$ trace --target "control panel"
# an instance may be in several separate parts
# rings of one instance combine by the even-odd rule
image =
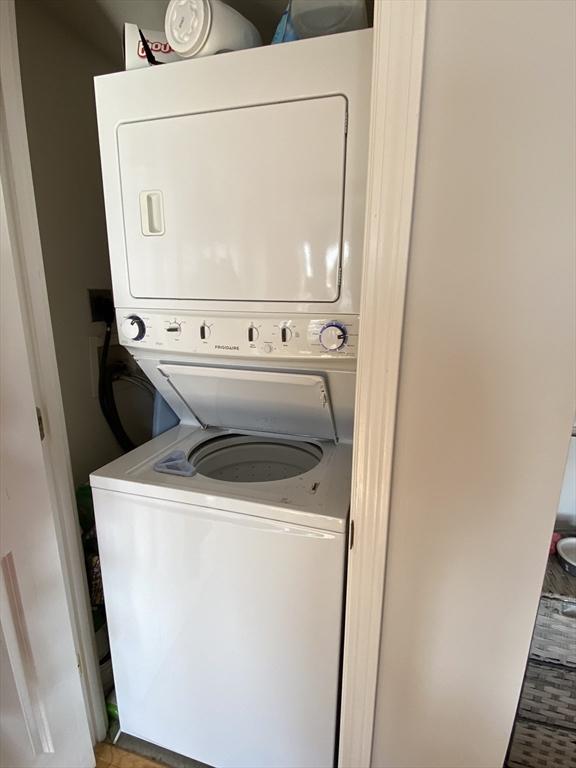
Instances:
[[[186,354],[194,354],[239,357],[288,357],[295,358],[356,357],[358,337],[358,317],[354,315],[288,315],[284,316],[235,314],[203,315],[196,313],[175,314],[162,311],[143,311],[137,314],[133,311],[117,309],[117,318],[120,342],[126,346],[180,352]]]

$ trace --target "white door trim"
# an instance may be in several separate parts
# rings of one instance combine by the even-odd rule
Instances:
[[[340,768],[369,768],[371,761],[382,612],[395,423],[417,148],[426,18],[426,0],[380,0],[375,3],[374,46],[368,188],[359,353],[356,399],[351,518],[354,528],[353,547],[349,553],[344,650],[343,686],[339,759]]]
[[[56,512],[57,536],[82,684],[91,736],[94,743],[105,738],[107,723],[97,660],[76,510],[74,487],[45,278],[27,137],[20,72],[14,0],[4,0],[0,5],[0,80],[1,90],[0,111],[1,171],[6,197],[6,205],[15,229],[17,279],[29,338],[30,361],[35,397],[42,414],[45,436],[42,443],[53,507]]]

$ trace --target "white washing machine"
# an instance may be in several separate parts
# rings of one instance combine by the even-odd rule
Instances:
[[[149,373],[155,364],[161,392],[180,408],[183,423],[91,475],[117,699],[122,731],[214,766],[262,768],[325,768],[334,764],[337,732],[345,569],[352,452],[350,440],[340,441],[340,432],[349,437],[354,379],[352,360],[308,362],[309,368],[287,369],[284,361],[266,360],[266,366],[200,364],[192,358],[165,360],[154,353],[138,360]],[[334,409],[332,391],[341,407]]]
[[[274,435],[178,426],[91,476],[121,730],[210,765],[258,768],[333,766],[336,741],[347,520],[350,492],[351,445]],[[195,473],[190,477],[155,472],[154,464],[178,450],[188,459]]]
[[[372,31],[367,30],[96,78],[96,92],[109,242],[119,337],[181,420],[181,425],[91,475],[121,730],[214,766],[241,768],[325,768],[334,764],[337,738],[340,666],[366,173]]]

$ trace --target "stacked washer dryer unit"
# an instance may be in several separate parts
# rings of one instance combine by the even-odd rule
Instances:
[[[356,360],[363,237],[372,36],[367,30],[104,76],[95,80],[109,242],[119,338],[181,419],[181,424],[91,475],[121,730],[214,766],[325,768],[335,761]]]

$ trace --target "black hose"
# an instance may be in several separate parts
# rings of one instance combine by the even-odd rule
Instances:
[[[103,347],[100,361],[98,393],[101,410],[110,428],[121,448],[127,452],[133,449],[135,445],[125,431],[121,422],[116,406],[113,389],[113,383],[117,373],[117,368],[108,364],[108,356],[112,331],[112,322],[107,322]]]

